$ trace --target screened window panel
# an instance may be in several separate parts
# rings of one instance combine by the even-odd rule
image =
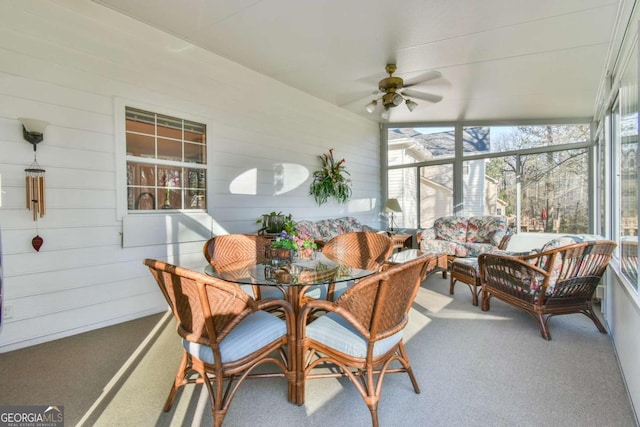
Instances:
[[[388,130],[388,166],[425,162],[430,160],[453,158],[455,155],[455,129],[452,127],[426,127],[424,128],[392,128]]]
[[[420,228],[427,228],[432,226],[436,218],[453,214],[453,164],[445,164],[436,166],[420,167]]]
[[[622,80],[619,96],[619,113],[615,117],[616,138],[614,142],[617,146],[619,161],[619,194],[620,206],[618,219],[620,235],[619,243],[622,271],[623,275],[628,279],[632,286],[638,289],[638,185],[637,162],[638,138],[638,113],[637,58],[638,53],[636,48],[626,69]]]

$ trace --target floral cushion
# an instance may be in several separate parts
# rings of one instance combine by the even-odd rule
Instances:
[[[302,220],[297,222],[295,228],[298,235],[304,235],[309,237],[313,239],[323,239],[316,225],[313,221],[306,220]]]
[[[445,240],[464,243],[466,240],[468,219],[463,217],[451,216],[437,218],[434,222],[435,238],[441,240]]]
[[[497,246],[501,243],[502,238],[507,234],[507,223],[505,217],[493,216],[478,216],[476,217],[470,217],[468,221],[466,241],[472,243],[488,243]]]
[[[345,230],[341,223],[333,219],[323,219],[315,222],[317,226],[320,234],[324,240],[329,240],[336,235],[345,233]]]
[[[420,250],[426,253],[444,254],[453,256],[462,257],[466,257],[467,249],[462,245],[457,242],[445,240],[429,239],[431,240],[422,240],[420,244]]]
[[[335,222],[340,225],[345,232],[349,232],[362,231],[362,226],[356,218],[352,217],[343,217],[335,219]]]
[[[490,243],[465,243],[461,244],[466,252],[466,257],[477,257],[483,253],[497,253],[501,254],[505,252],[501,250],[496,246]]]
[[[314,239],[328,241],[335,236],[349,232],[368,231],[376,232],[378,230],[360,223],[357,218],[351,217],[341,217],[343,218],[323,219],[316,221],[302,220],[296,222],[296,233],[307,235]]]
[[[498,246],[508,231],[506,218],[497,216],[483,216],[471,217],[448,216],[437,218],[434,222],[434,226],[427,229],[420,230],[420,250],[427,252],[442,253],[458,257],[476,257],[482,253],[500,253]]]

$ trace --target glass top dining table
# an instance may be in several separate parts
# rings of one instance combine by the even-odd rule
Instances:
[[[375,273],[375,270],[368,270],[351,267],[333,261],[320,252],[316,252],[312,258],[307,260],[294,258],[290,261],[267,260],[240,262],[234,265],[225,267],[224,271],[218,271],[212,265],[207,265],[204,270],[206,274],[242,285],[254,285],[278,287],[283,293],[291,304],[296,312],[302,303],[301,296],[311,287],[315,285],[333,284],[361,279]]]
[[[356,268],[337,263],[333,261],[320,252],[316,252],[311,259],[299,259],[295,258],[291,261],[268,260],[239,262],[234,265],[225,267],[224,271],[218,271],[212,265],[207,265],[204,270],[206,274],[242,285],[256,285],[286,287],[303,287],[322,284],[335,283],[360,279],[375,273],[375,271]]]

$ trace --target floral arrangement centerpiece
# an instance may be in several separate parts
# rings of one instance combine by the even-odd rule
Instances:
[[[317,247],[316,243],[312,239],[307,236],[302,235],[298,235],[294,232],[289,232],[283,231],[272,241],[267,258],[292,261],[294,254],[297,252],[299,258],[304,259],[310,259],[314,251]]]
[[[298,246],[298,257],[301,259],[311,259],[315,250],[317,249],[317,245],[313,239],[308,236],[304,235],[294,235],[294,240]]]

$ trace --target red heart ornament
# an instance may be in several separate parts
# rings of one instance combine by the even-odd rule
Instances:
[[[33,246],[35,250],[39,252],[41,245],[42,247],[43,242],[43,238],[38,235],[32,239],[32,246]]]

